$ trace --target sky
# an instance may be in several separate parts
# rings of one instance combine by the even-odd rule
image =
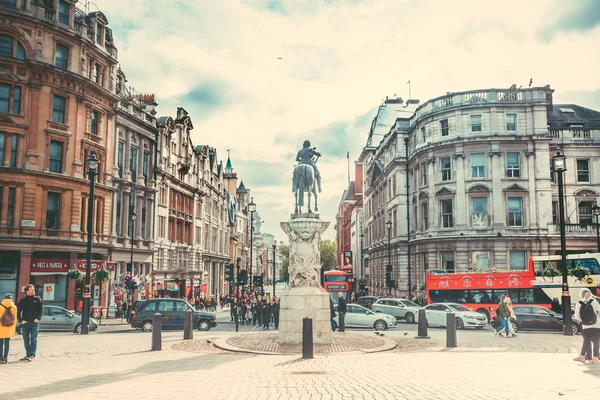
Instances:
[[[347,185],[347,151],[351,167],[365,144],[369,128],[383,98],[397,96],[406,99],[410,96],[423,101],[451,92],[490,88],[507,88],[514,84],[527,87],[531,78],[534,86],[552,85],[555,103],[574,103],[600,111],[600,51],[600,2],[594,0],[474,1],[411,0],[93,0],[88,11],[99,9],[107,16],[119,53],[119,60],[129,83],[137,92],[156,94],[159,116],[175,116],[177,107],[186,108],[193,122],[192,138],[195,144],[217,147],[218,157],[225,163],[229,149],[233,167],[253,196],[263,223],[263,231],[287,242],[279,222],[289,220],[294,206],[291,182],[295,156],[306,138],[323,154],[318,164],[323,180],[323,191],[319,197],[320,218],[331,223],[323,238],[335,239],[335,216],[341,196]]]

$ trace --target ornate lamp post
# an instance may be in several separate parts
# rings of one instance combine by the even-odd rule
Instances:
[[[362,232],[359,237],[360,237],[360,275],[358,287],[359,287],[359,293],[360,291],[360,281],[365,279],[364,278],[364,264],[363,245],[364,235]]]
[[[132,208],[130,215],[130,217],[132,228],[132,233],[130,239],[131,244],[130,259],[131,271],[132,281],[133,283],[134,269],[134,263],[133,259],[134,253],[134,241],[135,227],[135,223],[137,216],[135,209]],[[130,287],[129,292],[129,304],[132,305],[133,303],[133,291]]]
[[[81,335],[89,334],[90,303],[91,295],[91,287],[90,283],[91,273],[91,259],[92,253],[94,202],[94,196],[96,169],[97,169],[99,162],[94,152],[93,151],[87,161],[88,167],[88,178],[90,182],[90,195],[88,201],[87,232],[87,253],[86,272],[83,291],[82,314]]]
[[[600,215],[600,207],[596,202],[595,204],[592,208],[593,213],[595,217],[595,222],[597,241],[597,250],[600,254],[600,221],[599,223]]]
[[[249,279],[251,286],[253,283],[253,265],[252,267],[253,261],[253,234],[254,230],[253,219],[254,213],[256,210],[256,205],[253,201],[253,197],[251,197],[251,201],[248,205],[248,211],[250,214],[250,270],[250,275]]]
[[[563,334],[567,336],[573,336],[572,326],[571,301],[567,276],[566,244],[565,231],[565,219],[563,185],[563,174],[566,170],[566,157],[559,152],[557,152],[555,156],[552,157],[552,170],[557,174],[558,180],[559,212],[560,238],[562,265],[562,294],[563,324]]]
[[[274,244],[272,245],[273,253],[273,297],[275,297],[276,278],[276,244]]]
[[[386,225],[388,232],[388,264],[386,268],[386,282],[388,289],[388,296],[391,297],[392,286],[391,277],[392,272],[391,251],[391,232],[392,224],[390,220],[388,219],[387,223],[386,221]]]

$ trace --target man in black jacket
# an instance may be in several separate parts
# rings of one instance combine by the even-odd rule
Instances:
[[[345,315],[347,311],[347,303],[344,297],[342,292],[338,292],[338,299],[339,297],[338,303],[339,325],[338,333],[339,332],[345,332]]]
[[[262,320],[263,309],[264,305],[261,296],[258,296],[256,304],[255,309],[256,312],[258,325],[261,326],[263,325]]]
[[[279,324],[280,308],[279,298],[274,296],[274,300],[272,308],[274,325],[275,325],[275,329],[278,329]]]
[[[39,322],[42,317],[43,304],[41,299],[39,296],[35,296],[35,286],[30,284],[25,287],[26,296],[19,301],[17,306],[18,320],[20,322],[24,344],[26,352],[26,356],[21,359],[21,361],[32,361],[35,359],[37,347],[37,340],[39,329]]]

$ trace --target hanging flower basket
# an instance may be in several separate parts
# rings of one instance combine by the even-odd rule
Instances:
[[[67,275],[67,277],[70,279],[74,279],[76,280],[81,278],[82,277],[82,273],[76,268],[75,268],[68,270]]]
[[[554,268],[550,267],[544,270],[543,275],[544,277],[548,277],[552,279],[553,282],[553,278],[558,276],[560,275],[559,271]]]
[[[572,270],[571,269],[570,275],[576,277],[577,280],[582,281],[590,274],[589,269],[580,267],[579,266]]]
[[[91,279],[97,284],[101,284],[106,281],[109,277],[109,273],[105,269],[101,269],[91,274]]]

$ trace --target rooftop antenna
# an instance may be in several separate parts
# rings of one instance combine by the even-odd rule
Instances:
[[[532,79],[531,77],[529,83],[529,88],[531,88],[533,80]]]
[[[407,83],[408,84],[409,92],[409,97],[407,98],[411,99],[411,82],[409,79]]]

